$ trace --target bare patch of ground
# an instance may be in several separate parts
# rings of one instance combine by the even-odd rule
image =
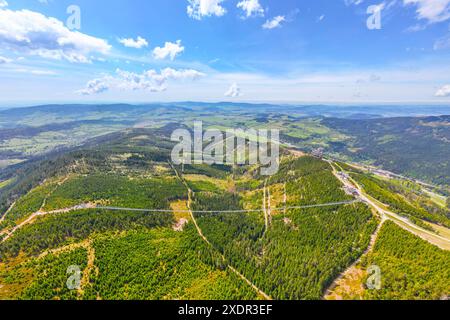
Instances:
[[[365,290],[362,284],[366,276],[366,272],[359,266],[353,266],[347,270],[343,277],[336,282],[336,287],[327,294],[324,298],[327,300],[362,300],[364,295]]]

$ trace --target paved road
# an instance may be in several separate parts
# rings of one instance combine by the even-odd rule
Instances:
[[[360,199],[375,209],[379,213],[382,218],[391,220],[404,229],[425,240],[432,244],[437,246],[445,250],[450,250],[450,239],[443,237],[432,232],[422,228],[414,224],[406,218],[401,216],[398,214],[383,208],[374,201],[367,196],[364,191],[362,187],[355,181],[350,182],[348,179],[345,179],[338,174],[332,162],[328,161],[332,165],[334,174],[341,182],[341,183],[348,187],[356,188],[358,192]]]

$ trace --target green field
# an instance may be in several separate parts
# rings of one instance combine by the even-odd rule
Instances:
[[[10,178],[12,179],[5,180],[1,182],[0,183],[0,189],[1,189],[7,186],[13,182],[14,180],[14,178]]]

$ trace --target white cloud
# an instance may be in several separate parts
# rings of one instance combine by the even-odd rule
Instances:
[[[237,83],[233,83],[230,87],[225,93],[224,95],[228,97],[230,97],[234,98],[242,96],[242,92],[240,88]]]
[[[215,16],[222,16],[226,13],[226,9],[220,4],[225,0],[188,0],[189,4],[187,8],[187,12],[190,17],[195,19],[200,20],[204,17]]]
[[[427,26],[426,24],[415,24],[417,25],[413,25],[409,27],[404,31],[408,32],[416,32],[424,30],[428,27]]]
[[[135,40],[131,38],[126,38],[118,39],[118,41],[126,47],[134,48],[138,49],[149,46],[148,45],[148,41],[145,39],[139,36],[138,36],[136,40]]]
[[[95,53],[106,54],[110,51],[111,47],[105,40],[93,37],[76,31],[72,31],[65,27],[63,23],[55,18],[47,17],[39,13],[27,10],[15,11],[4,9],[0,9],[0,45],[6,49],[15,50],[30,54],[52,59],[64,59],[71,62],[76,62],[85,63],[90,62],[90,56]]]
[[[450,95],[450,85],[446,85],[444,86],[437,91],[435,95],[437,97],[449,97]]]
[[[285,17],[283,16],[277,16],[272,19],[265,22],[262,27],[265,29],[272,29],[277,28],[282,26],[282,22],[286,21]]]
[[[158,72],[152,69],[139,74],[137,73],[117,69],[115,76],[106,75],[106,76],[89,81],[84,89],[77,91],[79,94],[86,95],[91,95],[101,93],[113,88],[127,91],[144,90],[150,92],[161,92],[167,90],[167,80],[196,80],[207,75],[198,71],[190,69],[182,69],[178,70],[167,68]]]
[[[120,90],[118,83],[120,78],[114,71],[107,74],[97,74],[83,80],[79,89],[83,89],[88,81],[97,78],[101,79],[106,75],[118,79],[105,82],[110,89],[101,94],[82,97],[75,93],[73,86],[74,79],[66,81],[61,77],[47,77],[46,81],[41,81],[36,75],[25,91],[22,77],[12,77],[7,81],[2,81],[2,93],[0,97],[1,101],[14,100],[29,101],[44,100],[57,103],[63,95],[65,100],[105,101],[127,102],[132,101],[145,103],[151,101],[217,101],[221,99],[287,103],[331,103],[421,103],[425,104],[448,101],[449,97],[434,97],[437,90],[436,84],[449,84],[450,66],[444,58],[429,60],[405,60],[401,64],[363,69],[337,69],[333,62],[325,69],[321,63],[319,69],[314,62],[301,61],[290,69],[289,74],[278,75],[250,72],[241,73],[219,72],[206,66],[195,66],[198,64],[182,68],[199,70],[207,73],[207,77],[202,77],[195,81],[166,80],[167,92],[152,93],[148,90]],[[228,98],[223,95],[232,83],[238,83],[244,95],[238,98]],[[164,82],[164,76],[174,72],[164,72],[157,69],[149,74],[160,76],[160,81]],[[0,72],[5,78],[13,66],[0,66]],[[377,75],[383,80],[370,83],[369,77],[373,74]],[[364,79],[364,83],[356,84],[356,79]],[[307,69],[302,68],[302,62],[311,67]],[[356,92],[362,93],[358,99],[354,96]],[[418,68],[410,69],[413,62]],[[69,67],[78,70],[77,66]],[[159,87],[156,82],[153,87]],[[60,89],[55,91],[55,86]]]
[[[427,20],[430,23],[435,23],[444,21],[450,19],[450,0],[403,0],[404,5],[417,5],[417,10],[418,18]]]
[[[177,70],[170,68],[166,68],[161,71],[161,75],[164,79],[183,80],[196,80],[200,78],[205,76],[205,74],[193,69],[185,69]]]
[[[355,81],[356,84],[361,85],[365,84],[370,83],[378,82],[382,80],[381,76],[380,76],[376,74],[371,74],[371,75],[367,77],[363,77],[359,78]]]
[[[8,2],[5,0],[0,0],[0,8],[3,8],[8,6]]]
[[[370,83],[371,82],[374,82],[381,81],[381,76],[380,76],[376,74],[371,74],[369,78]]]
[[[317,21],[319,22],[323,20],[324,20],[325,16],[326,15],[320,15],[322,16],[318,17]]]
[[[20,73],[24,73],[29,74],[41,76],[50,76],[57,75],[57,73],[53,71],[49,70],[37,69],[19,68],[15,68],[17,69],[12,69],[11,71]]]
[[[344,2],[346,6],[353,5],[358,5],[362,3],[364,1],[362,0],[344,0]]]
[[[168,56],[173,61],[177,55],[183,52],[185,48],[181,45],[181,40],[177,40],[176,43],[166,42],[164,47],[157,47],[153,50],[153,54],[154,58],[159,60],[166,59]]]
[[[443,37],[435,41],[434,46],[434,50],[438,50],[450,48],[450,35]]]
[[[106,77],[99,79],[95,79],[88,82],[85,88],[85,89],[80,90],[77,92],[83,95],[89,95],[98,94],[106,91],[110,88],[108,83],[110,79],[110,77]]]
[[[245,17],[248,18],[254,16],[264,16],[265,11],[261,5],[258,0],[242,0],[237,4],[237,8],[239,8],[245,11]]]
[[[3,64],[9,63],[13,61],[12,60],[8,58],[0,56],[0,65]]]
[[[36,75],[57,75],[57,73],[53,71],[49,70],[30,70],[31,74]]]

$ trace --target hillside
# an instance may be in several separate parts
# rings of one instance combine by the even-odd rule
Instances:
[[[450,108],[443,106],[319,106],[300,106],[267,104],[209,103],[183,102],[168,104],[130,105],[125,104],[103,105],[52,105],[0,110],[0,169],[54,152],[63,151],[80,146],[94,138],[103,136],[130,128],[149,128],[153,129],[175,124],[179,126],[192,126],[193,122],[199,120],[203,121],[204,127],[224,128],[280,128],[282,141],[305,151],[310,151],[317,148],[324,148],[328,154],[350,161],[369,163],[400,174],[438,184],[449,185],[450,168],[445,159],[449,159],[450,118],[441,114],[450,114]],[[423,117],[425,113],[433,117]]]
[[[356,161],[368,161],[387,170],[403,174],[410,177],[429,180],[439,184],[450,184],[450,167],[449,163],[450,155],[450,116],[441,116],[437,117],[376,119],[352,121],[344,119],[325,119],[322,123],[326,126],[337,130],[351,138],[344,144],[336,144],[331,146],[331,150],[341,153]]]
[[[172,144],[166,136],[172,131],[169,125],[160,129],[138,129],[112,134],[75,149],[52,154],[3,172],[3,176],[15,179],[3,189],[4,213],[0,225],[0,297],[6,299],[199,299],[275,299],[288,300],[321,299],[329,286],[347,267],[364,255],[381,220],[370,207],[344,192],[340,181],[329,163],[312,157],[284,154],[279,172],[268,179],[259,175],[254,167],[198,166],[174,166],[168,161]],[[445,259],[435,261],[438,277],[431,277],[426,285],[433,287],[434,293],[428,296],[421,293],[416,298],[435,299],[442,293],[442,280],[447,281],[448,267]],[[67,267],[80,269],[80,285],[75,291],[67,288]],[[420,276],[420,267],[410,266],[413,277]]]

